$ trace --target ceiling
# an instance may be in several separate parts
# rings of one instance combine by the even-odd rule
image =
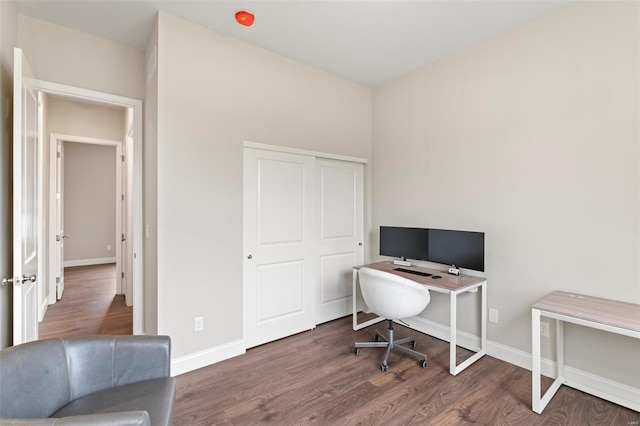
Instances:
[[[241,0],[180,0],[166,1],[144,0],[17,0],[18,13],[72,28],[140,49],[144,49],[153,27],[157,11],[161,10],[205,26],[223,34],[240,39],[364,85],[376,86],[476,44],[500,33],[561,9],[576,0],[439,0],[385,0],[362,0],[358,1],[332,0],[245,1]],[[242,9],[252,11],[256,17],[253,27],[242,27],[235,22],[234,13]]]

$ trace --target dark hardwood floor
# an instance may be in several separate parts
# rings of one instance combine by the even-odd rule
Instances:
[[[115,279],[116,269],[115,264],[96,265],[65,268],[65,288],[62,299],[47,308],[43,321],[39,323],[39,339],[58,337],[100,334],[118,335],[127,334],[132,334],[133,327],[132,322],[133,308],[126,306],[123,295],[115,295]]]
[[[527,370],[486,356],[455,377],[448,373],[449,343],[407,329],[399,325],[395,327],[397,336],[416,335],[418,349],[427,353],[429,362],[427,368],[421,369],[416,359],[393,352],[388,373],[381,372],[378,366],[383,356],[383,350],[363,348],[358,356],[352,354],[353,342],[370,340],[376,327],[382,331],[384,325],[380,324],[355,332],[351,328],[351,316],[319,325],[316,329],[248,350],[247,354],[178,376],[174,425],[251,425],[262,424],[285,425],[516,425],[605,425],[640,426],[640,413],[622,407],[570,388],[562,387],[540,416],[531,411],[531,373]],[[65,270],[66,287],[63,299],[49,307],[39,330],[40,338],[95,334],[132,334],[132,308],[126,307],[122,296],[115,296],[115,265],[84,266]],[[466,356],[467,350],[458,349],[459,356]],[[543,380],[545,390],[551,380]]]
[[[400,354],[391,355],[389,372],[382,373],[378,367],[384,352],[380,349],[362,349],[358,357],[351,352],[354,340],[365,341],[372,337],[374,328],[385,328],[382,324],[355,332],[351,330],[351,316],[320,325],[313,330],[248,350],[247,354],[178,376],[174,425],[254,425],[259,424],[292,425],[314,424],[319,425],[615,425],[627,426],[640,424],[640,413],[619,406],[570,388],[562,387],[541,415],[531,412],[531,373],[527,370],[486,356],[455,377],[448,373],[448,343],[397,325],[397,336],[417,335],[418,349],[427,353],[430,364],[423,370],[417,360]],[[543,386],[547,387],[551,381],[545,380]],[[459,349],[459,356],[467,351]]]

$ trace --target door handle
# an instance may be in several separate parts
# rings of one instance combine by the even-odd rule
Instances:
[[[56,241],[58,242],[62,241],[60,240],[64,238],[68,238],[70,237],[66,234],[62,234],[60,235],[56,235]]]
[[[23,277],[22,278],[16,277],[8,278],[4,278],[2,281],[2,286],[6,286],[10,283],[14,283],[19,285],[28,281],[35,283],[38,277],[34,274],[30,276],[23,275]]]
[[[253,256],[250,254],[247,256],[247,259],[252,259]]]

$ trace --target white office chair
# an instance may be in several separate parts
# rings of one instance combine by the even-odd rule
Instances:
[[[427,356],[409,348],[401,345],[409,342],[411,347],[415,347],[415,336],[396,340],[394,338],[393,321],[416,316],[426,308],[430,301],[430,294],[428,289],[423,285],[409,279],[390,273],[369,268],[360,268],[359,273],[359,281],[364,300],[371,310],[379,316],[387,319],[389,324],[388,338],[377,331],[374,337],[375,342],[356,342],[353,352],[358,356],[360,347],[386,347],[387,351],[383,361],[380,366],[382,371],[388,371],[388,359],[392,349],[396,349],[411,355],[421,358],[420,364],[424,369],[427,364]]]

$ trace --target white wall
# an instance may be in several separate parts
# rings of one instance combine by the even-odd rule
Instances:
[[[13,49],[16,39],[17,18],[14,1],[0,1],[0,278],[12,276],[12,218],[11,214],[12,180],[12,122],[13,76]],[[0,349],[12,345],[12,286],[0,287]]]
[[[64,219],[65,233],[70,237],[65,241],[64,252],[64,263],[80,261],[102,263],[105,258],[115,258],[116,246],[116,147],[82,143],[64,142]]]
[[[242,339],[242,231],[243,141],[260,142],[366,158],[370,158],[371,122],[371,90],[264,50],[230,38],[164,13],[160,13],[158,50],[157,217],[157,239],[158,333],[172,335],[173,357],[182,357]],[[193,332],[194,316],[204,316],[204,331]]]
[[[72,29],[22,15],[18,15],[17,43],[23,50],[31,65],[36,78],[43,80],[139,99],[144,98],[144,86],[143,79],[144,59],[142,51],[132,48]]]
[[[373,199],[373,230],[381,224],[486,231],[486,275],[488,279],[488,306],[499,311],[499,324],[488,324],[488,336],[491,341],[531,353],[530,305],[550,291],[563,290],[640,304],[639,173],[639,7],[637,2],[579,2],[562,11],[516,29],[374,90]],[[567,326],[567,364],[640,388],[640,346],[633,339]],[[446,307],[434,302],[427,317],[441,320]],[[468,303],[460,312],[473,312],[475,305]],[[470,321],[463,322],[463,328],[471,329]]]
[[[65,243],[65,261],[114,258],[116,253],[115,214],[115,148],[73,143],[65,143],[65,226],[65,231],[70,237]],[[46,110],[47,122],[46,147],[51,133],[118,141],[124,140],[125,119],[124,108],[75,101],[55,96],[47,96],[48,101]],[[75,192],[67,193],[67,188],[75,188]],[[111,250],[106,249],[106,245],[111,245]],[[110,223],[109,228],[105,229],[106,223]],[[100,173],[100,178],[96,177],[96,173]]]
[[[48,123],[48,132],[53,133],[118,141],[122,141],[124,137],[125,119],[124,108],[76,101],[49,95],[48,107],[46,111]]]
[[[158,271],[157,258],[157,207],[158,181],[157,165],[158,121],[158,74],[156,66],[158,35],[158,22],[156,22],[145,53],[146,75],[149,79],[146,81],[144,131],[145,136],[143,148],[144,162],[144,224],[145,228],[144,247],[144,278],[145,308],[144,329],[146,334],[156,334],[158,329],[158,306],[157,275]]]

